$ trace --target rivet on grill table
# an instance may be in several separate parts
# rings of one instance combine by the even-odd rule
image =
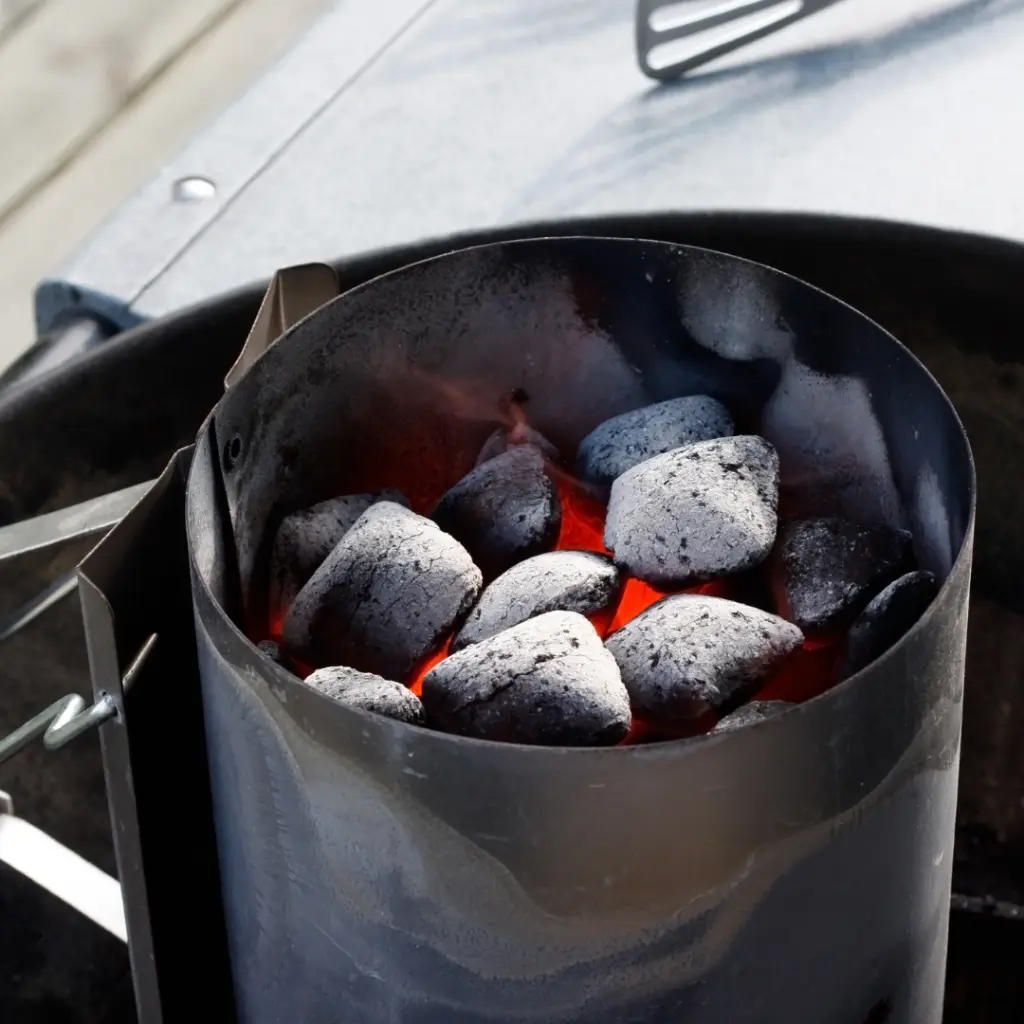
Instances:
[[[216,193],[216,184],[211,180],[201,176],[189,176],[176,180],[172,187],[172,197],[175,202],[184,203],[194,203],[201,202],[214,197]]]

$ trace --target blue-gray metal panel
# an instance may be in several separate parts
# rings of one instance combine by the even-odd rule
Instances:
[[[858,0],[836,6],[736,53],[682,83],[657,87],[639,74],[633,50],[633,0],[435,0],[425,5],[405,0],[408,27],[356,74],[350,65],[329,69],[332,41],[359,4],[340,3],[268,79],[261,83],[192,147],[207,154],[202,164],[183,153],[161,180],[201,173],[217,181],[241,154],[250,160],[237,186],[186,229],[165,238],[141,261],[129,242],[152,232],[166,198],[159,189],[122,210],[59,276],[59,281],[114,300],[124,318],[157,316],[271,273],[277,267],[441,235],[458,229],[518,223],[550,216],[674,208],[816,211],[890,218],[1024,239],[1024,148],[1016,138],[1022,123],[1018,97],[1024,93],[1024,0]],[[287,109],[305,125],[272,148],[245,150],[256,112]],[[44,322],[68,289],[42,288],[40,310]],[[337,89],[326,106],[295,102],[319,80],[319,96]]]

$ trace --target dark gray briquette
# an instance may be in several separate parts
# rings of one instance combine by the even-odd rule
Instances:
[[[821,632],[837,628],[850,620],[885,586],[912,568],[912,537],[910,533],[885,526],[864,524],[835,517],[825,517],[793,521],[782,528],[771,568],[772,585],[778,612],[804,630]]]
[[[773,718],[795,705],[788,702],[771,700],[769,701],[753,701],[742,706],[738,709],[722,718],[710,732],[717,734],[729,732]]]
[[[668,400],[618,415],[602,423],[587,435],[580,444],[576,461],[576,472],[581,478],[597,483],[608,484],[628,470],[655,456],[696,442],[729,436],[734,432],[733,421],[727,409],[717,400],[708,396],[697,395]]]
[[[764,611],[724,599],[700,595],[675,595],[657,602],[610,636],[605,645],[617,662],[635,714],[654,725],[680,723],[699,718],[710,710],[718,714],[754,693],[762,680],[803,643],[803,635],[796,626]]]
[[[404,685],[377,675],[358,671],[345,666],[331,666],[314,671],[305,680],[307,685],[345,705],[416,725],[424,725],[425,715],[421,700]]]
[[[257,645],[258,650],[265,656],[276,663],[283,664],[283,661],[279,646],[274,640],[265,640],[259,642]]]
[[[476,461],[477,467],[517,446],[528,444],[534,446],[547,458],[558,459],[559,453],[555,445],[537,431],[525,423],[519,423],[509,428],[501,427],[490,435],[482,447]]]
[[[550,549],[557,541],[561,520],[561,507],[553,484],[545,470],[544,458],[538,449],[530,445],[518,445],[477,467],[450,489],[441,499],[431,516],[436,523],[464,545],[487,579],[493,579],[516,563]]]
[[[423,680],[423,700],[429,724],[442,730],[483,739],[548,746],[596,746],[616,744],[626,736],[631,723],[629,700],[613,658],[604,648],[593,626],[579,613],[554,610],[531,619],[451,655],[429,671]]]
[[[453,652],[480,641],[538,615],[555,610],[572,611],[587,615],[609,608],[618,598],[620,591],[620,574],[611,559],[599,554],[581,551],[556,551],[539,555],[519,563],[502,574],[484,590],[452,644]]]
[[[431,521],[402,506],[381,501],[367,509],[298,594],[285,619],[282,638],[288,651],[312,666],[343,665],[398,680],[406,680],[416,665],[439,645],[471,607],[482,585],[481,573],[463,547]]]
[[[285,610],[319,566],[366,509],[375,502],[385,500],[404,505],[407,501],[398,491],[383,491],[343,496],[330,499],[286,516],[277,529],[270,557],[270,607]]]
[[[887,586],[869,602],[851,627],[847,637],[840,677],[844,678],[862,669],[889,650],[918,620],[934,599],[938,592],[938,585],[933,574],[923,571],[915,571],[902,576]]]
[[[774,447],[757,436],[737,436],[703,441],[656,456],[625,472],[612,483],[604,534],[605,544],[614,554],[616,564],[655,586],[678,586],[751,569],[766,558],[776,537],[779,465]]]

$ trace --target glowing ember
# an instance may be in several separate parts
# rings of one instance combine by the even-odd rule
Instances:
[[[268,616],[268,639],[280,644],[282,635],[283,623],[287,608],[281,607],[271,607]]]
[[[594,497],[584,491],[580,484],[571,477],[559,473],[553,474],[562,509],[561,527],[555,550],[579,550],[605,554],[610,554],[603,541],[605,506]]]
[[[410,682],[409,687],[416,696],[422,696],[422,685],[424,676],[437,664],[448,656],[452,639],[450,635],[440,649],[428,656],[414,672]]]
[[[315,668],[293,657],[287,656],[287,667],[296,675],[303,679],[305,679],[315,671]]]
[[[754,699],[763,701],[778,700],[796,703],[803,702],[828,690],[836,682],[842,645],[838,637],[809,638],[788,660],[781,670],[769,679]],[[555,484],[562,511],[561,526],[554,550],[586,551],[611,556],[604,542],[605,504],[593,490],[548,461],[546,470]],[[606,638],[663,598],[679,591],[661,590],[636,578],[627,578],[616,605],[588,617],[600,637]],[[633,726],[621,745],[631,745],[669,740],[710,731],[717,722],[710,712],[706,717],[686,724],[684,732],[668,731],[662,726],[634,718]],[[423,677],[436,665],[448,657],[452,637],[448,637],[442,646],[423,660],[412,673],[408,686],[415,695],[421,696]],[[728,580],[713,580],[681,592],[728,598],[735,595],[735,586]],[[285,608],[270,608],[267,635],[280,643]],[[513,405],[508,444],[521,443],[517,429],[525,420]],[[314,669],[287,657],[288,666],[299,676],[305,679]]]
[[[703,734],[711,731],[717,723],[714,714],[709,711],[704,714],[674,729],[668,728],[645,721],[634,714],[631,728],[625,739],[620,742],[619,746],[629,746],[668,741]]]
[[[595,630],[602,639],[606,638],[610,634],[612,625],[617,611],[617,606],[613,604],[612,606],[599,612],[593,613],[586,616],[593,626]]]
[[[620,601],[607,633],[610,634],[623,626],[659,600],[673,593],[690,593],[727,598],[729,591],[727,583],[722,580],[716,580],[680,591],[664,591],[657,589],[638,579],[630,578],[625,585]]]
[[[660,591],[637,579],[632,578],[627,581],[608,632],[609,634],[620,628],[659,600],[668,595],[668,591]]]
[[[836,681],[841,651],[841,638],[827,636],[807,638],[803,645],[790,658],[787,662],[752,699],[760,701],[778,700],[793,703],[801,703],[827,691]]]

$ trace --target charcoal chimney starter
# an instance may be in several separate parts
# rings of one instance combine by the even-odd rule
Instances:
[[[342,1020],[349,1024],[729,1024],[775,1021],[939,1023],[946,948],[974,508],[974,464],[957,415],[929,373],[892,336],[845,304],[785,274],[729,255],[659,242],[570,237],[482,245],[402,268],[343,294],[295,325],[229,388],[199,436],[188,481],[187,524],[211,785],[234,992],[240,1021]],[[647,745],[563,748],[493,742],[440,732],[338,703],[256,648],[269,617],[270,557],[276,529],[285,517],[334,497],[398,490],[414,513],[425,514],[472,469],[515,400],[534,430],[570,460],[594,428],[623,413],[690,395],[714,398],[732,416],[736,436],[761,436],[779,453],[779,520],[837,517],[911,533],[917,567],[934,576],[939,592],[919,620],[888,652],[813,700],[702,736]]]

